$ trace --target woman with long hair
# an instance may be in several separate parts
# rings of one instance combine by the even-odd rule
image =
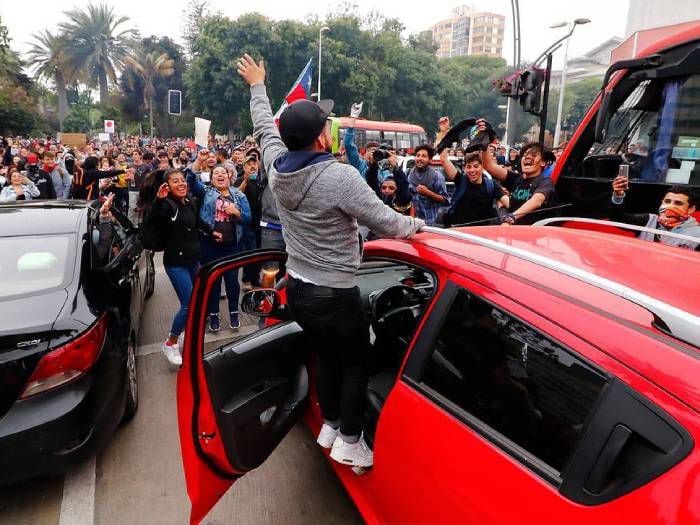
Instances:
[[[14,202],[20,200],[30,200],[39,197],[40,193],[34,183],[19,171],[16,167],[12,166],[8,171],[6,185],[0,193],[0,203]]]
[[[213,236],[215,240],[221,240],[222,236],[220,232],[214,232],[208,224],[201,220],[188,191],[188,185],[184,175],[180,170],[170,169],[163,174],[164,182],[159,186],[149,213],[153,224],[157,225],[159,236],[163,244],[163,261],[165,269],[180,303],[180,307],[173,319],[169,335],[163,345],[162,350],[169,362],[173,365],[179,366],[182,362],[179,338],[183,331],[187,320],[188,308],[196,272],[201,258],[200,237],[198,230],[205,237]]]
[[[232,186],[229,174],[223,166],[219,165],[212,170],[211,186],[206,186],[198,181],[195,172],[189,172],[187,179],[193,194],[200,202],[199,216],[202,222],[206,223],[214,232],[219,233],[221,237],[202,236],[201,240],[202,264],[240,252],[244,238],[244,229],[250,225],[251,213],[247,198],[240,190]],[[240,293],[240,286],[238,280],[238,270],[225,272],[223,277],[229,306],[229,324],[232,329],[238,329],[240,325],[238,309],[238,301]],[[213,284],[209,299],[208,310],[210,331],[215,332],[220,330],[220,300],[221,279]]]

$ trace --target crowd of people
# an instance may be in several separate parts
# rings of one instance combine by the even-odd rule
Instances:
[[[109,199],[110,206],[162,240],[150,244],[163,252],[164,267],[181,304],[162,349],[171,364],[181,364],[180,347],[195,273],[198,265],[242,251],[263,247],[284,250],[293,234],[284,235],[278,207],[280,196],[272,191],[258,144],[252,136],[238,142],[210,139],[208,148],[197,146],[188,138],[152,139],[136,136],[107,143],[92,142],[69,148],[52,139],[4,138],[0,150],[0,203],[37,199]],[[550,176],[562,148],[552,151],[537,143],[528,143],[517,149],[500,144],[497,140],[474,140],[487,132],[487,122],[477,120],[470,138],[445,147],[442,139],[450,133],[449,117],[440,117],[435,143],[416,146],[410,164],[393,145],[374,142],[357,145],[353,127],[362,110],[361,102],[352,106],[350,125],[345,131],[342,147],[333,155],[325,153],[332,160],[352,167],[380,201],[398,214],[419,219],[426,225],[448,227],[469,224],[531,224],[541,217],[538,212],[557,206],[555,187]],[[624,214],[624,184],[616,179],[611,206],[613,217],[637,224],[693,235],[700,235],[700,227],[692,216],[697,198],[686,188],[672,188],[657,215],[631,216]],[[261,267],[246,268],[242,277],[233,272],[222,279],[228,300],[228,325],[234,330],[240,326],[238,307],[241,282],[245,290],[274,283],[275,276],[287,270],[277,262]],[[220,331],[219,290],[214,290],[209,306],[209,331]],[[382,235],[381,226],[360,228],[366,240]]]

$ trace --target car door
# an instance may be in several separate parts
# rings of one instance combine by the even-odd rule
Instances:
[[[461,276],[453,275],[445,286],[416,341],[400,378],[384,406],[375,442],[375,506],[387,523],[411,522],[508,524],[513,523],[609,523],[617,520],[642,522],[655,515],[658,523],[681,523],[693,489],[683,488],[697,461],[683,461],[694,447],[691,435],[675,418],[692,412],[656,390],[653,399],[667,401],[679,411],[670,414],[641,396],[613,374],[611,370],[630,381],[630,372],[561,326],[542,317],[525,306]],[[531,288],[526,300],[532,305],[543,299]],[[670,495],[682,489],[685,494],[677,499]]]
[[[218,279],[235,276],[247,265],[273,265],[285,259],[286,253],[275,250],[261,250],[240,256],[228,257],[202,267],[197,274],[189,309],[182,366],[178,374],[177,399],[180,442],[188,494],[192,504],[191,523],[199,523],[219,499],[238,478],[262,464],[302,414],[309,388],[306,360],[307,356],[301,326],[287,319],[277,323],[260,323],[241,314],[241,329],[226,336],[225,330],[215,333],[206,332],[207,313],[211,308],[211,301],[220,301],[219,292],[215,286]]]

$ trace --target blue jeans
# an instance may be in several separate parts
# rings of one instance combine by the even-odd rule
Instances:
[[[240,253],[240,247],[237,243],[223,244],[215,243],[205,239],[201,239],[202,264],[204,264],[225,257]],[[225,272],[223,276],[229,308],[229,312],[238,312],[238,303],[240,292],[240,287],[238,279],[238,269]],[[221,277],[213,283],[208,301],[208,314],[219,314],[220,309]]]
[[[186,324],[188,313],[188,309],[193,287],[196,272],[199,266],[198,264],[186,266],[165,266],[165,270],[171,282],[180,303],[180,307],[173,320],[170,333],[173,336],[179,336],[182,332]]]

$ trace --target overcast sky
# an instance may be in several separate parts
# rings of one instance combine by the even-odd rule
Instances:
[[[591,23],[577,28],[570,44],[569,57],[580,55],[612,36],[624,36],[629,0],[588,0],[577,2],[568,1],[520,0],[523,59],[534,59],[565,30],[548,28],[554,23],[579,18],[589,18]],[[452,8],[461,4],[472,4],[478,9],[500,13],[506,15],[506,29],[503,56],[512,63],[512,23],[510,0],[497,0],[466,2],[450,0],[432,0],[428,2],[411,2],[404,0],[354,0],[358,14],[375,9],[389,16],[399,18],[406,27],[407,34],[427,29],[431,24],[450,16]],[[26,52],[32,34],[44,29],[54,28],[64,19],[63,11],[88,3],[72,0],[36,0],[29,2],[1,0],[0,13],[4,24],[8,26],[13,48]],[[167,35],[180,42],[184,15],[188,4],[187,0],[154,1],[134,0],[105,0],[120,15],[129,16],[133,25],[139,29],[142,36]],[[274,19],[304,19],[309,13],[324,18],[330,7],[341,3],[312,0],[304,3],[285,0],[270,0],[258,2],[228,2],[224,0],[211,0],[209,5],[232,19],[254,10]],[[555,58],[555,68],[561,62],[561,50]],[[247,8],[246,5],[255,5],[255,9]]]

